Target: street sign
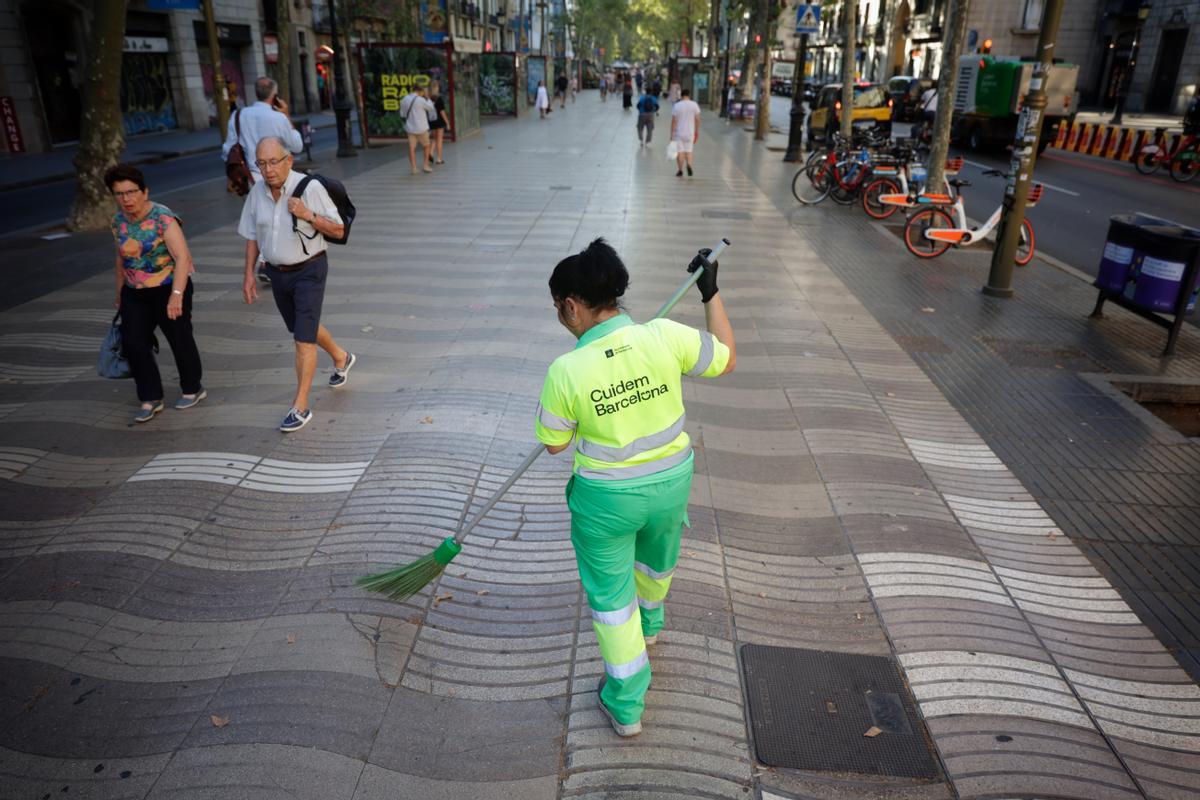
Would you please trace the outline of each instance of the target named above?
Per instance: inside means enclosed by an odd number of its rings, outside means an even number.
[[[821,5],[817,4],[801,4],[797,6],[795,35],[814,34],[819,32],[820,14]]]

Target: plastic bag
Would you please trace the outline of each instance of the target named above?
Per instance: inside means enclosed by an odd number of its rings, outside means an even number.
[[[673,160],[677,158],[678,154],[678,142],[672,138],[667,147],[667,155],[668,159]]]
[[[128,362],[124,356],[119,320],[120,316],[119,311],[114,317],[110,328],[101,345],[97,368],[97,372],[100,377],[112,379],[127,379],[133,376]]]

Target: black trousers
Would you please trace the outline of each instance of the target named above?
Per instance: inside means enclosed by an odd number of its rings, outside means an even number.
[[[202,369],[200,357],[194,337],[191,319],[193,284],[189,281],[183,296],[183,310],[181,316],[174,320],[167,318],[167,305],[172,289],[170,285],[140,289],[123,286],[121,294],[121,329],[123,348],[135,381],[138,397],[141,402],[156,402],[163,399],[164,395],[160,374],[152,348],[155,328],[161,331],[173,353],[183,394],[196,394],[201,388]]]

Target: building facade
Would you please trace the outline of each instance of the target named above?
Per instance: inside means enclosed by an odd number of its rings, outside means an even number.
[[[5,138],[5,150],[11,154],[44,152],[79,140],[82,72],[91,23],[91,4],[72,0],[0,0],[0,103],[21,132],[19,144],[11,134]],[[129,4],[123,48],[120,102],[126,136],[183,128],[196,131],[212,125],[216,118],[212,68],[206,30],[200,11],[163,7],[184,4],[176,0],[134,0]],[[214,0],[222,69],[232,98],[241,106],[254,96],[247,86],[265,70],[260,9],[257,0]]]
[[[1195,0],[1070,0],[1064,4],[1054,57],[1080,66],[1079,89],[1081,106],[1112,108],[1123,84],[1128,96],[1126,110],[1181,115],[1200,85],[1200,3]],[[861,80],[884,81],[896,74],[938,78],[945,26],[952,0],[857,0],[856,74]],[[1034,57],[1046,0],[976,0],[970,4],[964,53],[983,52],[990,42],[990,53],[999,56]],[[816,81],[840,81],[843,5],[826,3],[822,11],[820,32],[810,37],[810,73]],[[796,56],[794,29],[796,0],[791,0],[779,23],[776,57],[791,60]],[[1136,64],[1131,64],[1134,39],[1139,43]]]

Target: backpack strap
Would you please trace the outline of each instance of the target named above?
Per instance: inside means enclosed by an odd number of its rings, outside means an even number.
[[[306,247],[305,240],[313,240],[319,235],[319,231],[314,232],[313,236],[308,236],[298,229],[298,218],[292,213],[292,228],[293,232],[299,235],[303,251],[306,256],[309,255]],[[314,176],[310,174],[306,174],[300,181],[292,192],[291,197],[301,199],[304,192],[310,183],[314,180]]]

